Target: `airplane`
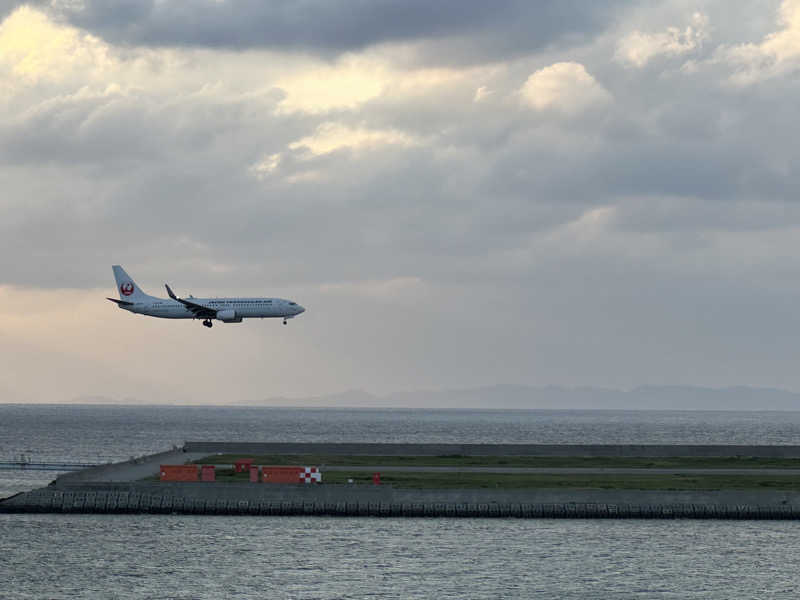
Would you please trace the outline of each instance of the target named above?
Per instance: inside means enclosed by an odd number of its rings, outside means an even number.
[[[245,318],[282,318],[284,326],[291,319],[304,312],[305,308],[295,302],[278,298],[195,298],[190,295],[184,299],[176,296],[169,285],[165,284],[169,300],[145,294],[120,265],[113,265],[112,268],[121,299],[106,298],[117,304],[119,308],[134,313],[150,316],[173,319],[203,319],[203,325],[211,329],[213,319],[226,323],[240,323]]]

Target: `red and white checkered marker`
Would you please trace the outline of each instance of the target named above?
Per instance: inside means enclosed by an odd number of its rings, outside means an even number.
[[[305,467],[303,472],[300,473],[300,478],[301,482],[306,483],[321,483],[322,479],[322,475],[317,467]]]

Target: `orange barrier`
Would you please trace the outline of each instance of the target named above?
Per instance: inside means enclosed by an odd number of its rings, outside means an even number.
[[[301,475],[305,472],[305,467],[291,466],[264,466],[262,469],[262,481],[265,483],[301,483]]]
[[[234,466],[234,470],[236,473],[247,472],[251,467],[254,460],[253,458],[244,458],[235,461]]]
[[[160,481],[198,481],[198,469],[197,465],[160,465]]]
[[[215,481],[215,465],[201,465],[201,481],[207,482],[211,482]]]
[[[262,482],[267,483],[321,483],[321,479],[322,475],[318,467],[288,466],[264,466],[262,469]]]

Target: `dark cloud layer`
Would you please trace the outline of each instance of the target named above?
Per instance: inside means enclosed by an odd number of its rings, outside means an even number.
[[[386,42],[421,41],[452,37],[469,37],[472,52],[496,56],[500,53],[532,51],[568,35],[592,36],[602,30],[613,17],[615,2],[589,3],[578,0],[500,0],[493,2],[478,0],[279,0],[210,0],[159,2],[152,0],[89,0],[79,9],[63,9],[63,15],[73,24],[98,34],[112,43],[161,46],[193,46],[244,49],[253,47],[336,54]]]

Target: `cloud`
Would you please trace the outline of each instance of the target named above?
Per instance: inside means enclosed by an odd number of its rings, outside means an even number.
[[[780,76],[798,67],[800,56],[800,0],[783,0],[780,6],[777,23],[783,28],[765,36],[761,42],[756,44],[752,43],[724,46],[719,48],[713,60],[728,64],[736,70],[730,79],[735,83],[745,85],[761,80]]]
[[[242,3],[240,16],[199,2],[198,15],[179,20],[195,4],[173,3],[94,5],[78,10],[20,8],[2,22],[0,149],[0,284],[14,293],[2,292],[0,353],[11,354],[31,328],[28,352],[4,372],[52,365],[60,375],[75,371],[69,390],[119,397],[112,377],[91,378],[112,360],[98,351],[122,340],[139,350],[166,336],[165,350],[115,368],[131,388],[172,393],[210,397],[298,396],[354,387],[383,391],[514,381],[618,386],[676,379],[715,385],[742,383],[799,386],[792,299],[797,293],[800,157],[792,98],[797,92],[789,51],[769,52],[785,57],[763,86],[730,86],[731,64],[723,51],[784,32],[750,3],[707,0],[696,7],[714,25],[713,40],[697,30],[669,33],[687,14],[685,1],[667,0],[658,4],[502,3],[485,19],[481,8],[439,29],[413,25],[432,8],[407,3],[409,24],[380,21],[350,40],[334,22],[342,3],[291,20],[287,15],[311,3]],[[139,318],[119,312],[101,297],[114,292],[108,265],[122,263],[150,293],[157,294],[166,280],[184,293],[270,295],[294,298],[310,310],[287,328],[260,322],[207,330],[195,323]],[[306,36],[283,44],[236,20],[266,15],[282,5],[288,12],[278,19],[291,35],[306,27]],[[619,41],[632,31],[644,32],[640,69],[618,55]],[[219,35],[189,25],[219,16]],[[673,68],[670,56],[696,62],[696,70]],[[175,347],[201,347],[186,358],[170,359]],[[365,12],[387,10],[391,3],[377,2]]]
[[[288,147],[292,150],[299,149],[306,149],[316,155],[328,153],[341,148],[358,149],[370,148],[381,145],[391,145],[410,146],[420,143],[411,136],[396,130],[372,130],[364,128],[351,128],[339,123],[327,122],[320,125],[312,135],[291,143]]]
[[[335,111],[356,109],[366,103],[382,97],[402,97],[423,95],[437,89],[457,84],[470,76],[471,71],[467,69],[441,68],[400,68],[384,57],[377,55],[371,58],[347,56],[333,63],[315,61],[287,75],[279,75],[274,84],[284,95],[279,105],[279,111],[287,114],[299,112],[322,114]]]
[[[42,80],[62,80],[77,72],[91,68],[94,75],[113,66],[108,54],[108,46],[94,36],[87,35],[72,27],[62,27],[55,24],[42,13],[27,6],[21,6],[0,23],[0,66],[9,70],[12,75],[26,85],[34,84]]]
[[[321,284],[320,289],[323,293],[357,297],[362,297],[390,302],[399,302],[410,304],[421,302],[430,294],[430,290],[426,288],[426,284],[418,277],[397,277],[386,280],[350,282],[342,282],[330,284]]]
[[[610,93],[590,75],[582,64],[573,62],[559,62],[536,71],[530,75],[520,90],[520,94],[524,102],[529,106],[537,110],[545,110],[550,109],[570,115],[574,115],[591,107],[606,104],[611,100]]]
[[[569,36],[591,36],[602,30],[603,25],[613,19],[615,10],[625,4],[614,0],[596,6],[577,0],[548,0],[532,3],[522,0],[499,0],[490,4],[476,0],[443,0],[433,3],[421,0],[315,0],[263,2],[259,0],[178,0],[167,2],[152,0],[85,0],[78,2],[56,0],[51,7],[54,14],[114,44],[245,49],[262,48],[308,52],[327,57],[383,44],[430,43],[434,46],[421,52],[429,60],[479,62],[511,52],[521,54],[535,50]],[[448,54],[435,49],[441,39],[452,42]]]
[[[276,86],[285,93],[285,97],[281,102],[281,110],[288,112],[299,111],[317,113],[325,112],[334,109],[353,108],[382,94],[385,90],[390,78],[385,65],[378,62],[357,61],[351,58],[332,65],[325,63],[310,69],[304,69],[298,73],[293,73],[277,81]]]
[[[645,33],[637,30],[627,35],[619,41],[615,54],[615,59],[627,65],[639,68],[643,67],[656,56],[674,57],[683,55],[702,48],[703,43],[709,39],[708,16],[696,11],[691,18],[691,23],[682,30],[676,27],[668,27],[665,32],[655,33]]]
[[[474,102],[483,102],[490,98],[495,92],[486,86],[480,86],[475,92],[473,99]]]

